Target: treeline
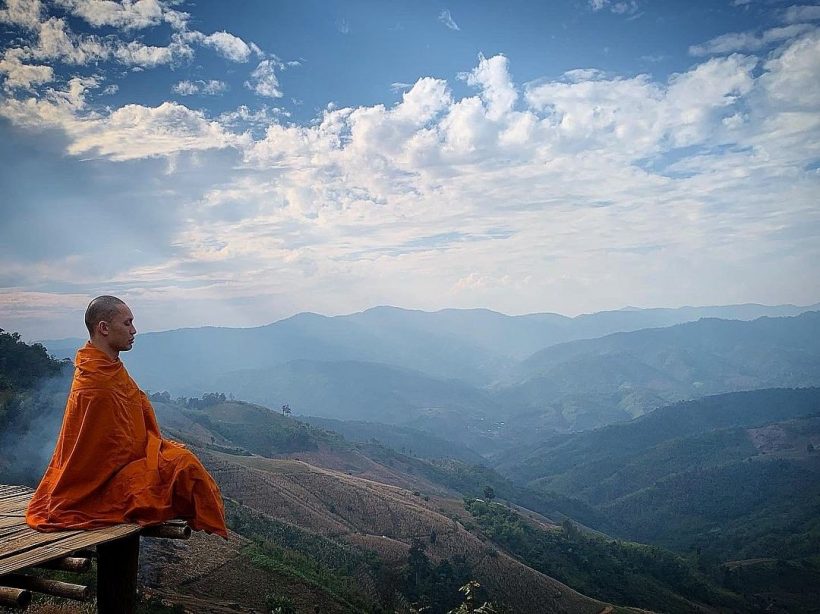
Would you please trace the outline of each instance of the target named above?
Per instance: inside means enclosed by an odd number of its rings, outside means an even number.
[[[0,328],[0,391],[9,390],[22,390],[31,388],[42,378],[58,375],[70,361],[58,361],[50,357],[45,347],[38,343],[30,345],[21,340],[19,333],[15,332],[9,333]]]
[[[200,398],[180,396],[173,399],[168,391],[163,391],[150,394],[149,399],[153,402],[172,403],[183,406],[189,409],[196,409],[201,410],[230,400],[234,400],[232,394],[226,396],[223,392],[204,393]]]
[[[19,334],[0,330],[0,481],[7,483],[35,485],[40,478],[53,450],[53,444],[59,428],[70,384],[72,370],[70,360],[58,361],[49,356],[45,347],[39,344],[28,344],[22,341]]]
[[[489,503],[479,499],[465,499],[465,507],[471,514],[480,532],[531,567],[562,582],[584,594],[609,602],[666,612],[688,613],[696,609],[695,603],[743,611],[743,599],[720,588],[685,559],[660,548],[602,538],[581,532],[571,521],[565,520],[560,530],[546,530],[535,526],[516,512],[498,503]]]

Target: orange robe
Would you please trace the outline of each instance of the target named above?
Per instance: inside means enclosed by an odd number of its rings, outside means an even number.
[[[25,516],[30,527],[43,531],[96,528],[121,523],[155,524],[174,518],[185,518],[192,528],[227,537],[222,499],[216,483],[194,454],[180,444],[163,439],[150,401],[131,378],[120,360],[113,360],[89,342],[77,352],[74,377],[55,451],[44,476],[30,502]]]

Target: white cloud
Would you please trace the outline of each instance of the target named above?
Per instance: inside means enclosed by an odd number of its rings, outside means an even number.
[[[51,82],[54,77],[54,72],[52,67],[45,65],[38,65],[24,64],[21,60],[22,51],[19,49],[9,49],[4,54],[0,62],[0,74],[5,75],[4,85],[6,89],[25,88],[30,88],[34,85]]]
[[[820,6],[816,5],[793,5],[785,10],[783,18],[786,23],[799,23],[820,20]]]
[[[479,55],[479,64],[467,77],[468,84],[481,87],[482,92],[481,97],[487,105],[488,115],[491,119],[498,119],[507,114],[512,110],[518,96],[508,71],[508,59],[501,54],[488,59],[481,55]]]
[[[166,46],[150,46],[135,40],[127,42],[111,37],[101,37],[94,35],[77,35],[69,29],[64,19],[51,17],[38,25],[37,41],[34,46],[11,48],[19,59],[48,60],[58,60],[67,64],[84,65],[111,60],[116,60],[128,66],[153,67],[189,59],[193,56],[193,51],[178,34],[172,35],[170,44]]]
[[[42,6],[40,0],[6,0],[6,8],[0,8],[0,23],[5,23],[22,26],[29,29],[34,29],[38,27],[42,11]]]
[[[212,80],[204,81],[200,80],[195,82],[186,80],[176,83],[172,88],[172,92],[185,96],[198,94],[211,95],[217,95],[227,91],[227,83],[217,80]]]
[[[712,39],[703,44],[691,46],[688,52],[694,56],[701,56],[730,53],[740,51],[755,51],[770,45],[794,38],[814,28],[810,25],[804,24],[796,24],[783,27],[778,27],[769,29],[760,34],[752,32],[734,33],[725,34]]]
[[[129,104],[105,114],[87,109],[86,93],[99,85],[97,80],[90,78],[72,78],[65,90],[49,89],[43,98],[9,99],[0,107],[0,114],[15,123],[32,129],[61,128],[71,140],[66,151],[72,155],[93,155],[118,161],[170,155],[180,152],[191,152],[241,146],[246,138],[227,131],[215,121],[208,120],[203,113],[172,102],[166,102],[156,107]]]
[[[133,41],[119,44],[113,51],[114,57],[120,62],[126,65],[144,67],[148,68],[191,59],[193,55],[193,50],[176,35],[173,35],[171,43],[167,46],[154,46],[146,45],[138,41]]]
[[[220,31],[206,36],[196,32],[194,38],[204,45],[212,48],[217,51],[220,55],[234,62],[247,62],[252,52],[259,54],[260,50],[256,45],[250,46],[240,38],[224,31]]]
[[[105,113],[85,102],[86,81],[44,97],[3,101],[0,112],[19,126],[63,128],[72,155],[105,157],[119,161],[158,156],[178,160],[161,190],[195,171],[208,178],[219,167],[225,177],[198,195],[179,194],[187,221],[175,231],[173,258],[123,272],[123,278],[152,292],[151,285],[161,283],[172,296],[183,291],[174,279],[198,280],[211,285],[197,291],[203,303],[230,295],[269,318],[263,307],[288,296],[289,308],[337,312],[366,307],[374,300],[414,307],[490,305],[508,311],[599,308],[602,295],[614,306],[627,303],[666,304],[715,301],[715,287],[722,301],[765,300],[783,290],[797,292],[793,279],[806,278],[817,247],[796,247],[795,237],[817,221],[816,195],[820,178],[810,169],[820,154],[820,43],[815,32],[804,32],[764,58],[736,54],[697,62],[691,69],[658,81],[649,75],[621,76],[586,68],[524,85],[514,82],[505,56],[482,57],[464,77],[476,93],[455,99],[446,80],[419,78],[396,104],[327,109],[311,124],[294,124],[278,109],[242,107],[213,119],[174,102],[153,107],[130,105]],[[275,59],[260,62],[246,86],[275,99],[283,95],[276,74],[282,64]],[[241,158],[238,169],[213,158],[234,150]],[[206,81],[179,83],[180,91],[201,91]],[[254,128],[240,136],[234,129]]]
[[[803,111],[811,113],[820,113],[820,31],[815,31],[797,40],[772,55],[764,65],[766,71],[760,79],[771,110],[788,111]]]
[[[281,63],[274,59],[267,59],[260,62],[251,74],[249,81],[245,81],[245,86],[261,96],[279,98],[283,96],[275,71],[282,68]]]
[[[444,8],[439,15],[438,20],[442,23],[448,28],[455,31],[460,31],[460,27],[458,25],[454,20],[449,10]]]
[[[163,21],[163,5],[157,0],[123,0],[119,2],[111,0],[56,0],[56,3],[95,27],[108,26],[127,30],[144,28],[157,25]]]

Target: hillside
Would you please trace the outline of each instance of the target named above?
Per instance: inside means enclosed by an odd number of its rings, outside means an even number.
[[[409,427],[384,424],[379,422],[347,421],[299,415],[299,420],[320,428],[341,434],[347,440],[360,443],[376,442],[398,451],[405,452],[412,456],[430,459],[451,458],[475,465],[486,462],[483,456],[469,448],[427,432]]]
[[[480,541],[488,538],[480,529],[476,539],[470,532],[479,529],[461,503],[460,494],[478,494],[490,486],[498,496],[525,506],[518,508],[539,526],[559,530],[547,517],[532,513],[534,509],[557,518],[578,517],[599,527],[601,519],[582,504],[565,497],[552,496],[516,486],[489,469],[451,462],[431,464],[375,444],[352,444],[325,431],[299,425],[295,420],[247,403],[220,402],[198,409],[182,409],[176,404],[163,404],[163,415],[168,417],[175,412],[208,428],[199,435],[218,434],[200,453],[227,496],[238,504],[235,529],[258,540],[273,536],[275,544],[269,544],[278,560],[284,557],[281,540],[287,539],[287,550],[312,542],[300,550],[302,556],[339,547],[339,543],[358,549],[360,559],[370,550],[399,575],[408,561],[422,556],[428,571],[449,561],[450,568],[466,565],[496,600],[513,605],[514,611],[529,611],[533,607],[521,599],[544,599],[531,591],[533,569],[520,569],[503,555],[504,550],[492,552]],[[301,452],[279,453],[269,442],[288,447],[281,436],[271,437],[272,431],[300,431],[307,434],[297,439],[303,443]],[[610,563],[621,570],[628,564],[638,583],[651,569],[649,558],[637,567],[620,553]],[[579,534],[573,536],[577,548],[586,543],[591,556],[604,556],[602,544],[590,543]],[[626,598],[619,603],[643,604],[633,588],[623,588],[616,596]],[[492,577],[519,576],[515,597],[501,588],[507,581]],[[679,604],[691,603],[675,589],[668,589],[663,595]],[[248,454],[239,448],[266,450],[269,458]],[[617,594],[605,590],[597,595],[606,601]],[[410,554],[420,541],[425,544],[421,553]],[[248,430],[234,430],[239,422],[251,425]],[[317,535],[333,543],[314,544]],[[430,590],[441,591],[442,586],[424,585]],[[566,576],[572,582],[578,582],[578,575]],[[349,564],[342,575],[354,573]],[[230,432],[232,439],[218,440]],[[597,572],[588,572],[593,583]],[[377,578],[373,580],[379,586],[385,581]],[[417,589],[404,587],[411,595]]]
[[[820,567],[816,566],[820,529],[817,513],[820,495],[820,388],[789,390],[765,390],[719,395],[666,407],[628,423],[607,426],[593,431],[555,437],[539,448],[509,454],[498,467],[505,474],[528,483],[529,487],[568,494],[579,498],[612,521],[614,535],[688,554],[699,566],[729,588],[762,598],[776,611],[808,612],[811,601],[789,578],[791,569],[811,585],[820,584]],[[780,568],[769,564],[780,560]]]

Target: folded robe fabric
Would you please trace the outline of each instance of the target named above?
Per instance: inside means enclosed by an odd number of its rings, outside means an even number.
[[[113,360],[89,342],[77,352],[74,377],[55,451],[46,472],[27,509],[26,518],[28,525],[40,531],[95,528],[121,523],[155,524],[174,518],[185,518],[192,528],[227,537],[222,499],[216,483],[194,454],[178,443],[162,439],[153,409],[145,393],[138,388],[119,359]]]

